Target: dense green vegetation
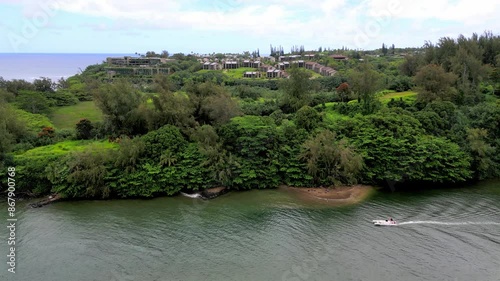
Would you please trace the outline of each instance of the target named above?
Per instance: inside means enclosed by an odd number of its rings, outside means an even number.
[[[55,83],[44,77],[31,83],[22,80],[0,81],[0,167],[15,165],[19,172],[19,191],[34,195],[56,193],[68,198],[147,197],[176,194],[181,191],[195,191],[221,186],[239,190],[273,188],[282,184],[305,187],[362,183],[393,187],[419,183],[455,183],[499,177],[500,173],[500,37],[486,33],[479,36],[440,39],[436,45],[428,43],[422,48],[411,50],[392,50],[375,57],[373,52],[344,52],[354,58],[347,61],[334,61],[326,51],[318,53],[314,60],[337,69],[338,73],[332,77],[314,77],[310,71],[294,68],[287,71],[291,77],[287,79],[242,79],[240,74],[246,69],[230,71],[200,71],[200,64],[193,55],[174,54],[169,65],[175,72],[167,76],[158,76],[151,80],[130,78],[109,79],[101,66],[91,66],[82,74]]]

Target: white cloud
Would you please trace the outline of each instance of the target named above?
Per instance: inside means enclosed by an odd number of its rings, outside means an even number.
[[[379,45],[404,23],[413,34],[403,34],[407,39],[412,35],[422,42],[441,30],[439,26],[434,27],[433,32],[429,28],[429,20],[454,22],[458,33],[476,28],[475,32],[481,32],[485,29],[496,30],[500,29],[500,23],[496,19],[496,15],[500,14],[500,2],[488,0],[369,0],[353,3],[346,0],[217,0],[210,0],[204,3],[198,0],[47,0],[49,4],[66,12],[115,20],[115,26],[96,23],[92,25],[100,30],[113,29],[122,29],[130,32],[136,29],[182,29],[204,31],[223,31],[244,33],[261,39],[278,37],[293,40],[299,44],[305,44],[338,46],[338,42],[359,48],[366,48]],[[25,14],[33,14],[40,10],[40,0],[23,0],[22,4],[25,9]],[[12,3],[14,0],[0,0],[0,3]]]

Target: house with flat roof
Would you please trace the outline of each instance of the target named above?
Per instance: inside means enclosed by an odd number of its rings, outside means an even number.
[[[250,60],[244,60],[243,63],[243,67],[246,67],[247,68],[251,67],[252,63]]]
[[[220,64],[216,62],[212,62],[210,65],[209,69],[212,70],[220,70],[221,68]]]
[[[205,62],[202,64],[203,69],[205,70],[209,70],[210,68],[211,62],[207,62],[209,61]]]
[[[162,64],[167,62],[167,59],[163,58],[155,57],[134,57],[127,56],[123,57],[108,57],[107,60],[108,65],[113,66],[154,66]]]
[[[267,78],[277,78],[282,77],[282,71],[278,69],[271,69],[266,72]]]
[[[315,72],[324,76],[333,76],[337,71],[331,67],[327,67],[315,62],[306,62],[305,64],[305,68],[308,69],[312,70]]]
[[[244,66],[242,67],[253,68],[260,68],[261,62],[258,60],[254,61],[250,60],[244,60],[242,65]]]
[[[260,68],[261,64],[261,61],[257,60],[255,61],[253,61],[251,65],[252,68],[256,68],[256,69]]]
[[[278,64],[278,68],[281,70],[285,70],[289,68],[290,68],[291,65],[290,62],[283,62]]]
[[[332,55],[330,57],[336,60],[346,60],[348,59],[347,56],[336,54]]]
[[[237,61],[225,61],[223,64],[223,69],[235,69],[239,68],[239,65]]]
[[[245,72],[243,76],[246,78],[259,78],[261,77],[261,73],[259,72]]]
[[[301,68],[305,67],[305,61],[303,60],[295,60],[297,61],[293,61],[292,64],[292,65],[296,65],[297,67]]]

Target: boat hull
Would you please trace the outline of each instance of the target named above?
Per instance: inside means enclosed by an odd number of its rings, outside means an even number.
[[[398,225],[396,221],[382,220],[374,220],[372,221],[375,226],[396,226]]]

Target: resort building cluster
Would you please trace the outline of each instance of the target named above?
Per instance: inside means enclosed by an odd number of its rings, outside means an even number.
[[[118,74],[121,75],[141,75],[152,76],[158,74],[170,74],[170,68],[160,67],[169,61],[173,61],[171,59],[155,57],[134,57],[126,56],[124,57],[107,57],[107,63],[106,70],[109,76],[112,77]]]
[[[203,70],[232,70],[240,68],[253,69],[243,73],[242,78],[285,78],[289,77],[287,70],[292,67],[304,68],[315,72],[323,76],[331,76],[335,75],[337,71],[331,67],[325,66],[317,62],[313,61],[318,56],[314,54],[306,54],[302,55],[295,55],[281,56],[277,58],[273,57],[262,57],[253,59],[243,58],[236,55],[229,55],[224,58],[217,58],[212,55],[201,56],[197,59],[201,64]],[[126,56],[124,57],[108,57],[106,69],[109,76],[113,77],[116,75],[135,75],[152,76],[158,74],[170,74],[170,68],[164,66],[169,62],[174,61],[174,59],[155,57],[134,57]],[[336,60],[347,60],[347,57],[340,55],[329,56]]]
[[[273,57],[260,58],[252,60],[248,59],[239,59],[234,57],[220,60],[210,56],[206,56],[200,59],[200,61],[204,70],[227,70],[241,68],[252,68],[255,70],[242,73],[244,78],[259,78],[263,76],[267,78],[284,78],[288,77],[286,70],[294,66],[311,70],[323,76],[333,76],[337,71],[331,67],[325,66],[311,60],[315,58],[316,54],[306,54],[304,55],[298,55],[280,56],[277,60]],[[347,57],[340,55],[332,55],[331,57],[336,60],[347,60]],[[261,59],[271,63],[269,64],[264,64]]]

